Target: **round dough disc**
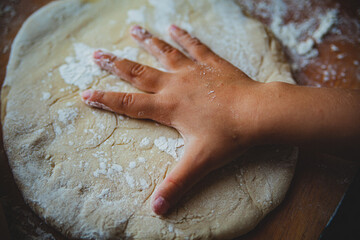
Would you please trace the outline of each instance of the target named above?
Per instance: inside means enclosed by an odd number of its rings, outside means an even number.
[[[26,201],[38,215],[69,237],[99,239],[129,238],[138,239],[204,239],[213,238],[222,239],[236,237],[249,231],[270,211],[282,201],[291,181],[297,158],[297,148],[271,146],[251,149],[241,157],[223,168],[213,172],[193,188],[167,216],[161,217],[151,212],[150,197],[156,187],[181,157],[184,143],[177,131],[150,121],[136,120],[105,111],[88,107],[81,102],[79,93],[86,88],[134,92],[139,91],[120,79],[101,70],[93,63],[92,54],[95,49],[106,49],[116,54],[154,67],[161,68],[154,58],[138,47],[129,34],[129,27],[134,24],[140,24],[156,35],[170,42],[167,29],[173,23],[188,30],[220,55],[241,69],[255,80],[264,82],[279,81],[294,83],[277,42],[268,33],[260,23],[243,15],[240,8],[232,1],[121,0],[107,0],[97,1],[65,0],[53,2],[38,11],[27,20],[14,41],[5,81],[2,90],[2,118],[5,147],[14,176]]]

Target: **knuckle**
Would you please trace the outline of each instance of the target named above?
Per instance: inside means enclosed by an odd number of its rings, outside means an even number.
[[[167,44],[163,44],[165,45],[161,46],[161,52],[165,54],[171,54],[176,52],[177,50],[171,46]]]
[[[189,38],[188,43],[193,46],[196,47],[203,46],[203,45],[198,38],[190,37]]]
[[[130,70],[130,73],[132,77],[138,77],[143,75],[147,68],[145,67],[147,66],[145,66],[137,63],[133,65]]]
[[[166,182],[171,185],[176,189],[179,191],[182,191],[184,188],[184,183],[178,179],[173,178],[171,177],[167,177]]]
[[[120,106],[124,107],[128,107],[134,104],[135,99],[133,94],[130,93],[126,93],[124,94],[120,97],[119,102]]]

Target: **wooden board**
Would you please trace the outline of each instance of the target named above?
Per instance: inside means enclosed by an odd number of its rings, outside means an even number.
[[[335,157],[302,149],[301,148],[299,160],[293,181],[283,203],[268,216],[252,231],[239,239],[244,240],[267,239],[317,239],[333,213],[359,168],[359,164]],[[27,239],[38,236],[43,239],[50,239],[50,235],[57,239],[67,239],[35,215],[25,203],[13,179],[4,150],[1,136],[0,163],[0,228],[2,239],[7,239],[9,235],[14,239]],[[359,81],[355,77],[344,82],[340,76],[336,76],[330,81],[323,82],[322,72],[317,70],[319,65],[336,62],[338,69],[346,68],[353,75],[358,69],[351,68],[351,63],[360,55],[359,44],[330,35],[326,37],[318,47],[320,55],[306,68],[294,73],[297,80],[300,84],[334,86],[359,88]],[[18,30],[25,19],[34,11],[49,2],[44,0],[24,0],[18,1],[6,0],[0,2],[1,15],[0,24],[0,78],[3,82],[11,44]],[[350,56],[339,64],[329,50],[329,46],[335,42],[344,51],[348,52]],[[253,14],[267,25],[270,19],[263,18],[254,11]],[[346,0],[344,9],[357,10],[359,4],[349,7]],[[302,60],[289,55],[289,59],[294,62]],[[327,6],[331,6],[335,1],[326,1]],[[253,1],[255,4],[265,0]],[[354,33],[354,31],[347,31],[347,34]],[[355,37],[360,38],[357,31]],[[349,29],[346,27],[344,31]]]

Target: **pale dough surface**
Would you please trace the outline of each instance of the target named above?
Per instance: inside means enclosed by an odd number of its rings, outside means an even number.
[[[243,15],[240,8],[231,1],[153,1],[114,0],[92,1],[66,0],[51,3],[37,12],[26,21],[13,44],[5,82],[2,89],[2,119],[5,147],[14,176],[25,199],[37,214],[68,236],[79,238],[109,239],[114,238],[155,239],[206,239],[211,238],[220,239],[233,238],[249,231],[270,211],[282,201],[291,181],[297,158],[297,149],[290,147],[264,147],[250,150],[239,159],[209,175],[187,194],[178,207],[165,217],[156,216],[150,209],[150,196],[181,155],[183,142],[179,134],[174,130],[150,121],[135,120],[86,106],[80,100],[79,93],[86,88],[126,91],[137,91],[125,82],[98,69],[89,63],[76,78],[70,75],[70,80],[63,75],[72,71],[71,66],[84,63],[75,57],[98,48],[102,48],[132,56],[141,63],[160,67],[156,61],[132,41],[129,35],[129,27],[135,23],[140,24],[156,35],[168,41],[167,28],[172,22],[185,28],[198,37],[218,54],[230,61],[256,80],[264,82],[279,81],[294,83],[288,65],[284,60],[278,45],[260,23]]]

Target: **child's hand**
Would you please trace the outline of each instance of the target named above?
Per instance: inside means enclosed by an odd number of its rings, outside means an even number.
[[[281,143],[304,146],[330,151],[346,155],[354,153],[359,156],[358,147],[360,143],[360,92],[355,90],[303,87],[277,82],[264,84],[251,80],[246,74],[215,54],[198,40],[175,26],[170,27],[170,35],[192,58],[187,57],[179,51],[138,26],[134,26],[131,31],[132,35],[142,46],[159,60],[170,72],[164,72],[124,59],[119,59],[112,55],[98,51],[94,54],[95,60],[101,67],[117,75],[147,93],[128,93],[108,92],[88,90],[82,93],[83,101],[89,105],[127,115],[134,118],[151,119],[177,129],[185,139],[185,151],[182,158],[164,180],[153,195],[152,206],[155,213],[163,214],[179,200],[188,189],[211,171],[224,165],[234,156],[250,146],[266,143]]]
[[[97,64],[147,93],[127,93],[96,91],[90,90],[83,92],[82,97],[87,104],[136,118],[151,119],[176,129],[180,132],[185,141],[185,151],[182,158],[153,194],[152,207],[155,213],[164,214],[177,202],[188,189],[211,171],[224,165],[230,160],[228,156],[234,156],[252,144],[257,131],[256,113],[257,99],[260,95],[256,93],[264,84],[251,80],[246,74],[215,54],[197,39],[192,37],[185,31],[175,26],[171,26],[170,35],[192,58],[186,56],[175,48],[155,37],[139,26],[134,26],[131,31],[132,36],[149,52],[157,58],[170,72],[164,72],[124,59],[120,59],[110,54],[99,51],[95,52],[94,57]]]

